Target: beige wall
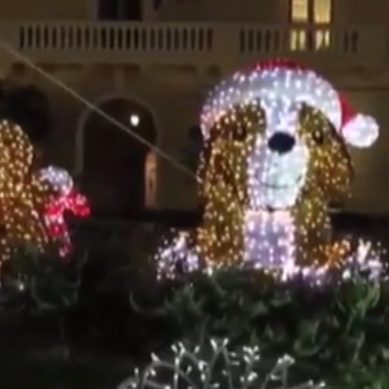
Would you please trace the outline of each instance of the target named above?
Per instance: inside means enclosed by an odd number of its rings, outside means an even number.
[[[124,97],[141,103],[152,112],[154,117],[158,136],[157,144],[159,148],[179,161],[184,159],[183,148],[187,140],[189,126],[196,124],[203,97],[204,86],[195,73],[182,72],[181,76],[169,76],[169,70],[147,72],[139,75],[125,72],[119,78],[116,71],[106,68],[98,69],[76,69],[71,73],[55,71],[54,74],[73,87],[90,101],[96,103],[108,97]],[[49,147],[50,157],[53,162],[68,169],[75,174],[76,146],[76,133],[80,127],[81,121],[88,109],[72,97],[50,84],[43,83],[39,76],[32,76],[33,80],[44,88],[51,98],[55,126]],[[165,208],[175,208],[192,209],[196,207],[196,198],[195,179],[182,172],[163,159],[159,158],[158,165],[159,184],[158,193],[158,205]],[[114,155],[111,150],[106,155]]]
[[[0,19],[7,20],[28,20],[32,21],[37,20],[56,20],[60,19],[67,20],[76,20],[85,19],[89,17],[91,13],[91,0],[10,0],[0,0],[0,4],[1,14]]]
[[[274,23],[287,19],[287,15],[288,9],[285,5],[285,0],[194,0],[189,1],[169,0],[164,0],[164,3],[157,12],[150,6],[151,0],[144,0],[145,2],[143,7],[147,18],[154,20],[169,21],[249,21],[265,23]],[[78,20],[94,18],[96,5],[97,0],[28,0],[33,6],[26,7],[26,0],[16,0],[12,1],[0,0],[0,9],[2,9],[1,19],[45,20],[49,19]]]
[[[276,23],[284,18],[286,7],[284,7],[285,0],[192,0],[188,1],[170,0],[166,0],[158,11],[154,12],[150,6],[151,0],[145,0],[144,7],[147,18],[166,21],[249,21],[267,23]],[[1,18],[9,20],[21,19],[26,20],[55,20],[59,19],[68,20],[76,20],[89,19],[94,17],[96,0],[0,0],[0,8],[2,12]],[[34,5],[26,6],[27,2]]]
[[[273,23],[288,22],[289,14],[289,0],[194,0],[188,1],[170,0],[166,0],[157,13],[155,18],[161,20],[180,20],[235,21],[248,22]],[[346,23],[383,23],[387,22],[389,15],[389,1],[385,0],[333,0],[334,14],[334,21],[339,24]]]
[[[169,0],[165,0],[165,3],[161,7],[157,14],[157,19],[167,21],[171,20],[194,21],[198,20],[207,21],[231,21],[271,23],[276,23],[284,18],[286,7],[284,8],[285,0],[193,0],[189,1]]]
[[[269,23],[288,22],[288,0],[187,0],[183,1],[177,0],[166,0],[156,13],[151,6],[151,0],[144,0],[144,7],[146,18],[164,21],[231,21]],[[0,0],[0,8],[2,12],[1,19],[48,20],[52,19],[75,20],[90,19],[94,17],[97,0]],[[387,23],[389,12],[389,2],[385,0],[341,0],[343,1],[333,0],[334,5],[335,19],[337,23]]]
[[[183,157],[182,151],[187,139],[187,131],[190,126],[196,123],[205,92],[209,87],[210,81],[195,73],[175,73],[166,69],[158,71],[146,71],[141,75],[126,74],[115,81],[114,72],[104,71],[104,78],[101,74],[101,70],[76,71],[65,80],[71,84],[91,101],[96,101],[108,96],[125,96],[144,103],[154,113],[158,134],[158,146],[165,152],[179,160]],[[353,88],[350,82],[343,91],[357,111],[368,113],[376,117],[381,127],[380,139],[372,149],[350,149],[355,166],[356,174],[353,199],[348,204],[349,209],[365,212],[383,212],[389,215],[389,182],[387,178],[389,170],[389,112],[386,105],[389,100],[389,88],[379,90],[376,85],[371,91],[368,87]],[[72,170],[74,166],[75,135],[85,108],[79,103],[56,88],[50,87],[49,92],[52,99],[56,123],[56,129],[52,141],[52,155],[57,162]],[[194,208],[196,204],[195,182],[168,163],[160,159],[159,170],[159,206],[169,208]]]
[[[143,75],[135,77],[126,74],[122,81],[115,84],[114,76],[110,77],[107,72],[101,73],[86,69],[70,70],[64,67],[64,72],[55,73],[94,102],[107,95],[126,95],[145,102],[156,114],[159,137],[159,146],[166,152],[177,158],[181,158],[182,147],[185,143],[188,128],[196,122],[203,98],[208,87],[202,77],[195,73],[162,70],[158,72],[143,71]],[[357,177],[354,188],[354,197],[350,204],[351,208],[373,211],[383,211],[389,214],[389,185],[386,177],[389,170],[389,134],[386,130],[389,126],[389,112],[386,105],[389,100],[389,88],[379,90],[376,86],[389,85],[389,77],[385,83],[375,85],[371,91],[365,88],[352,91],[353,81],[349,81],[345,91],[358,110],[365,111],[376,116],[382,127],[380,141],[370,150],[353,150],[352,154],[356,167]],[[180,20],[250,21],[261,23],[275,23],[287,20],[288,14],[287,0],[168,0],[164,4],[154,18],[161,21]],[[56,126],[52,141],[52,154],[57,161],[71,170],[74,166],[75,135],[80,118],[85,109],[72,98],[50,85],[48,89],[52,100]],[[28,0],[35,5],[27,9],[25,5],[27,0],[0,0],[0,9],[6,10],[1,17],[8,19],[27,19],[34,20],[57,19],[87,19],[91,17],[93,0]],[[193,207],[195,203],[195,194],[193,182],[167,163],[161,163],[161,176],[160,205],[166,207]],[[337,23],[363,23],[386,22],[389,14],[389,0],[334,0]],[[41,85],[42,79],[38,77],[36,83]],[[341,74],[338,79],[345,78]]]
[[[385,0],[343,0],[341,1],[333,0],[335,5],[336,18],[337,22],[342,23],[371,24],[380,23],[387,24],[389,16],[389,1]]]

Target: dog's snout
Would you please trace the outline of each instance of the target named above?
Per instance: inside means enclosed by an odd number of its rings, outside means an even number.
[[[268,147],[269,147],[271,151],[276,152],[280,154],[283,154],[288,152],[291,151],[295,144],[295,138],[291,135],[285,132],[276,132],[269,138],[268,143]]]

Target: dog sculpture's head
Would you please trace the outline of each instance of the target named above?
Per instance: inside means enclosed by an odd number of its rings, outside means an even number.
[[[282,99],[270,101],[263,99],[259,102],[263,126],[254,136],[253,146],[249,151],[247,157],[248,186],[247,190],[249,207],[254,210],[264,209],[275,210],[294,207],[306,197],[315,195],[323,201],[330,203],[341,201],[348,195],[352,176],[352,168],[350,158],[344,143],[328,119],[317,109],[303,103],[293,103]]]
[[[227,196],[235,196],[246,209],[257,210],[279,210],[292,208],[309,195],[327,204],[342,201],[348,195],[352,176],[352,167],[345,143],[360,147],[369,147],[378,136],[378,127],[371,117],[354,114],[329,83],[312,72],[285,61],[277,61],[271,64],[261,64],[245,73],[238,73],[220,85],[210,97],[205,106],[202,118],[203,133],[208,142],[208,151],[202,171],[207,199],[215,190]]]

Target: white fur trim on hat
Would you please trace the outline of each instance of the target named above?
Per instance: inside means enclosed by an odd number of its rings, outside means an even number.
[[[373,117],[361,114],[357,114],[348,121],[342,128],[342,135],[346,141],[348,143],[353,146],[361,148],[367,148],[374,144],[378,138],[379,134],[379,126],[377,122]]]
[[[210,130],[219,119],[230,109],[235,105],[256,99],[266,97],[270,97],[279,95],[290,99],[295,102],[305,103],[320,110],[330,121],[339,132],[342,122],[342,109],[340,100],[337,91],[333,88],[331,84],[311,70],[295,68],[289,68],[283,65],[275,65],[274,68],[262,68],[259,64],[258,67],[249,71],[235,73],[232,77],[228,78],[212,91],[209,97],[205,102],[201,116],[201,125],[204,139],[208,139]]]
[[[268,62],[260,63],[254,68],[242,72],[238,72],[225,80],[211,92],[204,105],[201,117],[201,126],[204,139],[208,139],[212,128],[219,119],[235,105],[266,97],[281,96],[297,103],[305,103],[319,110],[324,114],[347,143],[357,147],[368,147],[375,142],[378,136],[379,128],[377,122],[371,117],[353,113],[345,123],[345,105],[335,88],[328,82],[310,69],[301,68],[287,60],[285,61],[275,61],[273,65]]]

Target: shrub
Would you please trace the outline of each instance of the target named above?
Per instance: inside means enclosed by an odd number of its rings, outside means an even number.
[[[354,381],[358,375],[359,382],[365,382],[363,388],[373,388],[379,377],[381,383],[385,380],[385,367],[389,358],[389,286],[385,280],[372,280],[356,275],[345,281],[319,287],[313,287],[301,282],[296,281],[289,284],[280,284],[260,273],[230,269],[211,274],[194,274],[184,282],[173,285],[163,306],[155,312],[169,319],[174,330],[181,337],[188,337],[193,339],[213,337],[227,337],[234,346],[248,342],[258,344],[265,358],[274,358],[285,353],[294,355],[312,378],[325,377],[326,381],[342,388],[358,388]],[[378,374],[372,375],[373,370]]]

